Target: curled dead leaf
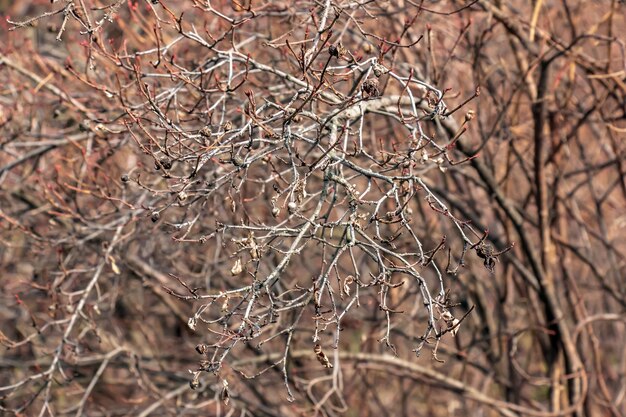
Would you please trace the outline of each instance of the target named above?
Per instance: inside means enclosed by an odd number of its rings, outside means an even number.
[[[231,269],[231,275],[234,276],[241,274],[243,270],[242,263],[240,258],[238,258]]]

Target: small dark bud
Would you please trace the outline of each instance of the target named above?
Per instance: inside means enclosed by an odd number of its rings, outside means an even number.
[[[206,345],[202,344],[198,344],[195,349],[200,354],[204,354],[207,352],[208,348]]]
[[[160,217],[160,213],[155,211],[155,212],[152,213],[151,218],[152,222],[156,223],[159,219]]]
[[[172,162],[169,158],[165,157],[160,160],[160,162],[161,166],[166,170],[168,170],[172,168]]]
[[[130,179],[128,174],[124,174],[121,176],[121,180],[124,184],[125,183],[129,182]]]
[[[338,48],[334,45],[330,45],[328,51],[330,55],[337,58],[339,55]]]

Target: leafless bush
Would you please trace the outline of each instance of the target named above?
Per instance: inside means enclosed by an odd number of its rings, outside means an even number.
[[[436,416],[484,409],[504,415],[623,415],[626,388],[622,323],[625,304],[623,218],[625,196],[624,157],[625,70],[622,5],[537,1],[533,7],[517,2],[358,1],[124,1],[72,0],[32,6],[11,5],[0,62],[5,90],[1,96],[0,223],[4,241],[0,341],[7,349],[0,363],[0,408],[16,415],[146,415],[153,414],[330,415],[411,415],[417,405]]]

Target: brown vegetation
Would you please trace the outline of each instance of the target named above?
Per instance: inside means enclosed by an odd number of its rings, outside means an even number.
[[[0,56],[0,338],[0,410],[11,415],[132,415],[375,416],[388,415],[621,416],[626,413],[625,281],[626,133],[626,6],[618,0],[452,1],[415,0],[367,1],[52,0],[0,4],[4,15]]]

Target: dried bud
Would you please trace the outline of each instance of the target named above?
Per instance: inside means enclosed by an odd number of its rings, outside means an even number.
[[[152,222],[156,223],[159,219],[160,217],[160,213],[156,211],[151,214],[151,218]]]
[[[469,122],[470,121],[474,118],[475,114],[476,113],[472,110],[470,110],[466,113],[465,118],[465,122]]]
[[[224,403],[224,404],[228,405],[230,398],[230,396],[228,388],[229,384],[226,380],[222,380],[222,385],[223,385],[222,389],[220,393],[220,398]]]
[[[353,227],[352,225],[351,225],[347,227],[346,232],[346,240],[349,246],[353,246],[355,243],[355,241]]]
[[[249,245],[250,249],[250,255],[253,260],[257,260],[259,259],[261,254],[260,253],[258,246],[254,238],[254,233],[250,231],[247,241]]]
[[[188,196],[186,192],[184,191],[182,191],[178,193],[178,200],[182,202],[186,200]]]
[[[314,352],[316,355],[318,361],[326,368],[333,368],[333,366],[329,359],[323,351],[320,345],[316,344],[314,347]]]
[[[195,349],[199,354],[205,354],[208,350],[208,346],[204,344],[198,344]]]
[[[207,137],[210,137],[212,134],[211,129],[208,127],[210,126],[205,126],[199,131],[200,135]]]
[[[161,168],[159,167],[163,167],[163,169],[168,170],[172,168],[172,162],[169,158],[165,157],[164,157],[160,159],[158,163],[155,164],[155,167],[157,170]]]
[[[339,57],[344,56],[346,53],[347,55],[347,50],[343,45],[342,43],[338,43],[336,46]]]
[[[124,183],[126,183],[130,181],[129,175],[127,174],[123,174],[121,177],[121,181]]]
[[[362,89],[363,91],[366,95],[366,97],[378,97],[380,94],[378,87],[378,83],[379,84],[377,79],[367,79],[363,84]]]
[[[226,132],[230,132],[228,131],[232,130],[232,122],[230,121],[226,121],[222,126],[223,131]]]
[[[288,203],[288,210],[290,214],[294,214],[296,212],[297,208],[297,204],[294,202],[292,201]]]
[[[334,45],[330,45],[328,49],[329,54],[334,57],[339,57],[339,53],[337,47]]]
[[[280,209],[278,207],[274,207],[271,212],[273,217],[278,217],[278,216],[280,213]]]

